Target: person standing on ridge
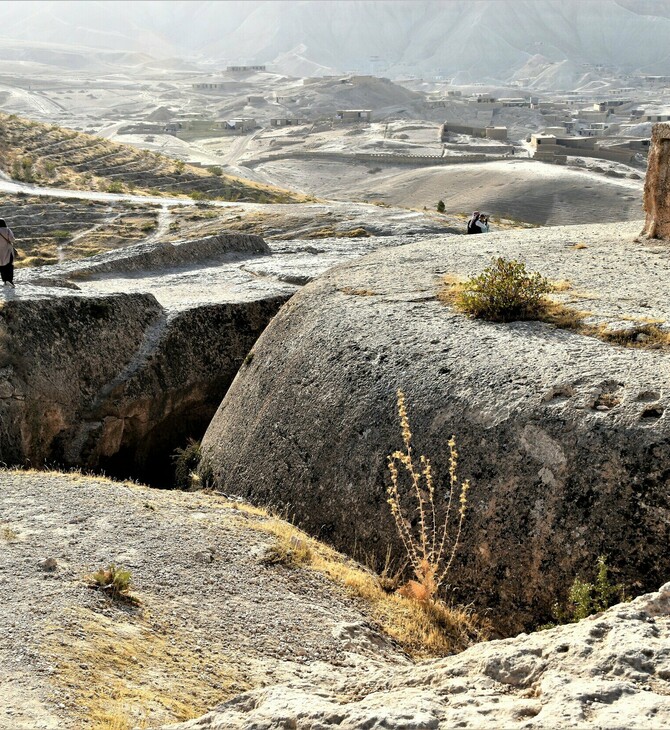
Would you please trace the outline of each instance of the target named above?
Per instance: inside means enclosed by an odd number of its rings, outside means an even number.
[[[15,238],[11,230],[6,224],[5,220],[0,218],[0,275],[4,286],[8,284],[14,289],[13,277],[14,261],[16,255],[15,242]]]
[[[467,222],[467,233],[470,234],[489,232],[489,222],[488,224],[489,217],[486,213],[475,211]]]

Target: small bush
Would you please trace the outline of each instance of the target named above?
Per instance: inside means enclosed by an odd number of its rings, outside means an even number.
[[[193,489],[197,484],[197,469],[202,457],[201,445],[199,441],[189,439],[185,447],[176,449],[171,457],[174,465],[175,473],[175,486],[180,489]]]
[[[107,188],[107,192],[112,193],[121,193],[124,191],[123,184],[119,181],[114,181],[109,184]]]
[[[579,577],[575,578],[568,594],[567,606],[561,607],[558,603],[554,605],[552,613],[555,623],[546,624],[540,628],[550,628],[558,624],[574,623],[594,614],[604,611],[617,603],[628,601],[629,599],[622,584],[613,584],[609,577],[609,569],[604,555],[600,555],[596,562],[596,580],[592,583],[584,581]]]
[[[439,200],[436,207],[438,213],[444,213],[446,208],[445,204],[443,200]]]
[[[223,169],[219,166],[211,166],[206,168],[209,173],[215,176],[220,177],[223,175]]]
[[[508,260],[501,257],[497,259],[479,275],[467,281],[456,299],[456,306],[473,317],[502,322],[538,318],[543,312],[547,304],[544,295],[553,291],[553,287],[546,278],[537,272],[528,272],[524,264],[515,260]]]
[[[131,572],[115,565],[111,564],[106,568],[102,568],[91,575],[91,587],[102,591],[112,599],[126,601],[137,605],[140,601],[130,593],[131,585]]]
[[[51,232],[52,237],[59,241],[64,241],[70,238],[72,234],[68,230],[55,230]]]

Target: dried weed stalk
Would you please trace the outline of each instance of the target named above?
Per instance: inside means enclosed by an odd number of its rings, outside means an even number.
[[[391,483],[387,490],[389,504],[397,529],[416,580],[411,580],[400,590],[403,595],[425,602],[432,600],[450,571],[459,543],[467,506],[467,494],[470,487],[469,479],[459,483],[457,476],[458,453],[454,436],[449,441],[449,485],[445,496],[446,510],[443,518],[438,518],[434,482],[429,459],[422,455],[415,461],[411,444],[412,435],[403,392],[398,389],[397,402],[402,431],[404,450],[397,450],[387,457]],[[413,496],[415,513],[411,516],[419,523],[415,529],[412,524],[412,520],[404,510],[402,504],[401,472],[405,474],[409,483],[409,493]],[[454,503],[458,493],[458,508]]]

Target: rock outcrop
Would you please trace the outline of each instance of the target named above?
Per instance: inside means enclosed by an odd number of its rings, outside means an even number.
[[[216,235],[171,243],[160,241],[143,243],[80,260],[17,272],[18,289],[1,292],[5,303],[0,312],[0,461],[9,464],[56,464],[103,470],[118,476],[132,476],[153,484],[171,485],[171,455],[175,448],[184,446],[188,437],[200,438],[248,352],[275,312],[298,288],[333,265],[385,246],[397,246],[412,240],[407,234],[357,239],[297,240],[268,243],[258,235],[227,231]],[[408,231],[417,215],[373,207],[378,222],[388,221],[389,231]],[[327,206],[317,206],[323,215]]]
[[[670,583],[659,590],[581,622],[538,633],[478,645],[454,657],[422,663],[408,668],[386,668],[359,677],[337,671],[325,673],[318,686],[305,681],[256,690],[235,698],[200,719],[173,726],[172,730],[229,730],[284,727],[302,729],[336,727],[346,730],[362,728],[388,728],[394,730],[426,730],[430,728],[516,728],[549,730],[575,728],[610,730],[637,728],[660,730],[670,725]]]
[[[644,196],[644,208],[647,214],[645,226],[645,233],[651,238],[657,238],[670,239],[670,123],[654,124],[652,132],[651,146],[648,158],[648,166],[645,183]]]
[[[537,322],[497,324],[469,319],[436,299],[444,274],[466,276],[481,271],[495,254],[519,258],[554,280],[568,280],[560,297],[577,309],[590,308],[590,323],[629,331],[634,344],[644,343],[646,322],[668,317],[670,261],[666,248],[632,243],[640,225],[586,226],[490,234],[473,241],[456,236],[379,252],[330,272],[298,293],[280,312],[252,350],[253,360],[237,376],[204,438],[202,470],[222,490],[282,508],[310,532],[351,553],[384,555],[389,544],[397,549],[395,528],[386,504],[387,455],[401,445],[394,394],[399,387],[406,392],[417,452],[430,456],[441,486],[447,476],[447,441],[454,432],[461,453],[460,476],[472,480],[468,518],[451,578],[458,598],[490,612],[501,632],[515,632],[546,621],[555,600],[563,600],[576,574],[592,579],[597,555],[605,554],[617,577],[635,593],[663,583],[670,573],[667,545],[670,534],[670,424],[665,414],[670,363],[666,350],[627,348]]]
[[[135,477],[155,484],[168,483],[171,453],[190,436],[202,434],[250,348],[287,297],[280,294],[251,301],[214,304],[168,314],[151,294],[120,294],[103,297],[64,296],[45,299],[7,302],[0,312],[3,354],[0,372],[0,452],[3,463],[39,466],[56,463]]]
[[[102,469],[120,476],[132,476],[159,485],[170,485],[172,452],[189,438],[201,436],[253,343],[295,288],[276,283],[244,286],[239,277],[240,267],[271,256],[270,249],[260,236],[230,233],[179,243],[143,244],[50,268],[48,277],[39,269],[21,271],[19,288],[8,295],[0,314],[1,353],[0,386],[0,460],[7,464],[56,464],[87,469]],[[169,297],[170,285],[191,278],[178,297]],[[207,267],[210,272],[196,297],[197,279]],[[163,292],[156,289],[155,279],[166,283]],[[238,287],[224,286],[232,280]]]

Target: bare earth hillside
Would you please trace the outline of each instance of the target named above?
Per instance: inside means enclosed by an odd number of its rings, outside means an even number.
[[[115,193],[130,192],[187,195],[200,199],[215,198],[219,199],[264,202],[298,202],[301,198],[285,190],[255,183],[222,174],[220,170],[201,169],[170,158],[57,126],[32,121],[12,115],[0,114],[0,167],[17,181],[85,190],[102,190]]]
[[[325,663],[352,667],[362,660],[371,667],[387,660],[404,664],[409,661],[394,644],[371,626],[372,612],[348,597],[345,590],[314,570],[283,565],[265,556],[278,541],[277,522],[222,497],[161,491],[98,479],[32,472],[0,474],[3,502],[0,520],[0,580],[5,596],[0,606],[0,727],[4,730],[34,730],[38,728],[101,728],[120,730],[193,717],[245,689],[306,677]],[[89,587],[91,572],[114,563],[130,570],[138,605],[110,599]]]

